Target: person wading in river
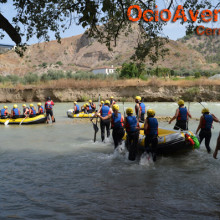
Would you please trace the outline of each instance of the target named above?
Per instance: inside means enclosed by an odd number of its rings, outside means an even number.
[[[47,118],[47,123],[49,123],[50,117],[51,115],[52,122],[55,122],[55,119],[53,113],[53,109],[54,103],[49,96],[48,98],[47,96],[47,101],[45,102],[45,106]]]
[[[192,117],[189,111],[188,111],[186,107],[184,107],[184,102],[183,100],[179,100],[178,102],[179,108],[177,108],[176,112],[172,119],[169,122],[170,125],[172,121],[176,119],[176,123],[174,127],[174,130],[180,130],[178,129],[184,130],[188,130],[188,118],[192,118]]]
[[[113,139],[114,141],[114,145],[116,149],[120,143],[121,145],[122,139],[125,133],[123,125],[124,119],[123,115],[119,112],[119,106],[116,104],[114,104],[112,108],[113,112],[113,113],[108,114],[107,116],[103,117],[100,115],[96,115],[102,120],[111,119],[111,128],[113,129],[112,134]]]
[[[200,140],[200,145],[204,138],[205,140],[205,145],[208,153],[212,152],[211,151],[211,150],[210,146],[209,146],[212,134],[211,131],[213,121],[218,122],[220,121],[212,114],[211,115],[208,108],[204,108],[201,113],[203,114],[200,118],[200,122],[196,131],[196,135],[201,128],[201,130],[199,134]]]
[[[149,109],[147,112],[147,117],[144,124],[144,132],[146,136],[145,139],[145,149],[147,153],[151,152],[152,154],[153,160],[155,163],[156,159],[157,150],[158,140],[158,122],[156,118],[154,118],[155,114],[155,112],[153,109]],[[141,131],[143,129],[142,127]]]
[[[136,102],[135,109],[135,110],[137,118],[139,118],[139,121],[144,122],[145,118],[146,108],[144,103],[142,101],[141,103],[141,98],[140,96],[136,96],[135,99],[135,104]]]
[[[215,150],[213,154],[213,158],[216,159],[217,159],[218,152],[220,149],[220,134],[219,132],[219,136],[218,136]]]
[[[128,148],[129,154],[128,159],[132,161],[133,161],[136,159],[137,149],[139,137],[139,124],[136,117],[134,116],[133,115],[133,109],[131,108],[127,108],[126,111],[127,117],[125,118],[124,125],[125,128],[127,133],[126,144],[127,150]]]
[[[110,101],[108,100],[106,100],[104,104],[105,105],[101,107],[96,114],[97,116],[99,112],[101,117],[100,123],[101,133],[101,137],[102,143],[105,139],[105,130],[106,128],[107,136],[108,138],[110,135],[110,118],[106,119],[104,119],[107,115],[112,114],[112,109],[110,107]]]

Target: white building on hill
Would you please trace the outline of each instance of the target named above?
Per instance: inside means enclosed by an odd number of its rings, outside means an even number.
[[[94,69],[91,71],[95,74],[104,74],[108,75],[116,72],[114,71],[116,70],[113,66],[112,64],[112,67],[102,67]]]

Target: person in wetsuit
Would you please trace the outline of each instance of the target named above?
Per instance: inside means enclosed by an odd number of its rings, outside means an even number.
[[[212,114],[210,114],[210,112],[208,108],[204,108],[203,110],[202,108],[202,116],[200,118],[200,122],[196,131],[196,135],[200,129],[199,135],[200,141],[200,145],[204,138],[205,140],[205,145],[208,153],[212,152],[211,151],[210,145],[210,142],[212,134],[211,130],[213,122],[213,121],[218,122],[220,121]]]
[[[188,119],[192,117],[190,113],[187,109],[188,108],[184,107],[184,102],[183,100],[179,100],[178,102],[179,108],[177,108],[176,112],[172,119],[169,122],[170,125],[172,121],[176,119],[176,123],[174,127],[174,130],[180,130],[178,129],[184,130],[188,130]]]

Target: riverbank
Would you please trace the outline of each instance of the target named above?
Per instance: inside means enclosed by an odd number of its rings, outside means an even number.
[[[13,88],[0,88],[0,102],[7,102],[11,103],[44,101],[46,96],[50,96],[55,102],[72,102],[73,100],[80,101],[86,101],[89,99],[98,100],[98,96],[100,93],[102,99],[108,99],[113,95],[117,101],[133,101],[135,96],[139,95],[143,98],[145,102],[174,102],[181,98],[187,101],[197,101],[202,99],[204,101],[214,101],[212,102],[220,101],[220,80],[215,80],[201,79],[192,81],[188,80],[180,80],[178,81],[155,79],[153,80],[143,81],[135,80],[97,81],[84,81],[78,80],[73,81],[69,80],[64,80],[52,82],[45,84],[23,86],[19,85]]]

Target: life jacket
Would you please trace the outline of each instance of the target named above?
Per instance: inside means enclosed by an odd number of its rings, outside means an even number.
[[[114,128],[122,128],[123,126],[123,120],[121,116],[121,112],[120,114],[119,112],[117,118],[115,113],[112,113],[111,127]]]
[[[80,108],[79,105],[76,104],[75,109],[76,107],[75,111],[79,111]]]
[[[6,109],[1,109],[1,116],[6,116]]]
[[[87,108],[88,110],[92,110],[92,108],[90,104]]]
[[[205,129],[211,129],[213,121],[213,116],[209,114],[203,114],[204,118],[202,122],[202,127],[200,128]]]
[[[32,108],[31,106],[30,111],[30,115],[36,115],[36,112],[33,106]]]
[[[38,112],[40,109],[40,114],[43,114],[44,113],[44,109],[43,106],[39,106],[38,108]]]
[[[30,111],[28,107],[24,107],[26,108],[23,108],[23,115],[26,111],[26,109],[28,109],[27,113],[28,115]]]
[[[187,121],[187,113],[188,115],[187,110],[186,108],[179,107],[179,115],[178,113],[177,121]]]
[[[157,119],[152,117],[149,117],[147,118],[148,122],[148,128],[146,132],[146,134],[153,135],[158,135],[158,123]]]
[[[141,102],[139,105],[140,107],[141,114],[145,114],[145,104]]]
[[[95,108],[93,103],[90,104],[92,105],[90,105],[92,109],[93,110],[97,109]]]
[[[104,117],[108,115],[109,113],[110,115],[110,107],[106,105],[105,105],[101,108],[101,112],[100,112],[102,117]]]
[[[46,110],[50,110],[54,107],[53,106],[51,101],[47,101],[45,104],[45,105]]]
[[[129,132],[133,132],[137,131],[136,127],[138,126],[137,120],[135,116],[127,116],[126,119],[126,131]]]
[[[20,114],[19,110],[20,109],[16,108],[11,109],[13,110],[13,116],[19,116]]]
[[[112,105],[116,103],[114,99],[110,100],[110,105]]]

